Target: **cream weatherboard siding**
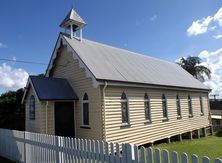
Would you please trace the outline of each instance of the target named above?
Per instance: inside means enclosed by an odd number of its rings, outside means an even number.
[[[202,93],[179,91],[162,90],[154,89],[150,89],[119,87],[110,87],[108,86],[106,90],[105,107],[106,141],[112,142],[127,143],[134,143],[140,145],[159,140],[165,138],[173,136],[193,130],[209,126],[209,118],[208,93]],[[128,98],[130,123],[131,126],[123,127],[121,126],[122,122],[121,115],[121,105],[120,101],[121,95],[124,90]],[[144,95],[146,91],[150,97],[151,111],[151,115],[152,123],[145,123],[144,106]],[[161,101],[162,93],[166,94],[167,101],[167,105],[169,121],[163,122],[163,118],[162,105]],[[177,119],[176,98],[176,94],[180,95],[181,103],[182,115],[182,119]],[[188,106],[187,97],[189,93],[192,98],[193,117],[189,119],[188,112]],[[201,116],[199,96],[202,95],[203,97],[204,114],[205,115]]]
[[[44,132],[43,119],[42,114],[44,111],[44,110],[41,105],[42,105],[40,101],[39,102],[38,98],[34,92],[32,87],[30,85],[29,90],[27,94],[25,106],[26,110],[25,108],[26,121],[25,119],[26,127],[26,131],[42,133]],[[35,100],[35,118],[34,120],[30,120],[29,115],[29,100],[32,95],[34,96]]]
[[[63,78],[67,79],[68,81],[79,98],[79,100],[75,101],[75,116],[74,118],[76,122],[76,137],[79,138],[88,138],[93,139],[102,140],[102,117],[101,100],[100,87],[94,88],[93,85],[92,78],[86,76],[86,74],[85,69],[80,67],[79,62],[78,60],[73,58],[73,54],[72,53],[67,51],[67,48],[63,48],[58,55],[55,61],[55,64],[52,69],[50,77]],[[82,100],[84,93],[87,93],[89,98],[89,119],[90,129],[82,128],[81,127],[81,118]],[[51,121],[48,125],[53,127],[52,123],[53,121],[52,119]]]
[[[42,113],[41,111],[42,117],[42,123],[43,133],[45,133],[53,135],[55,134],[55,128],[54,113],[54,101],[48,101],[47,110],[47,129],[46,126],[46,101],[43,101],[42,104]]]

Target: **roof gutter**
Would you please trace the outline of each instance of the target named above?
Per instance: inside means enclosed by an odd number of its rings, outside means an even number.
[[[129,82],[117,81],[113,80],[109,80],[109,86],[113,86],[126,87],[130,87],[147,88],[158,89],[175,90],[187,91],[200,92],[208,92],[208,94],[211,90],[210,88],[208,89],[195,88],[189,87],[171,86],[163,85],[153,84],[139,83]],[[104,85],[104,81],[105,80],[101,79],[96,80],[98,81],[99,85]]]
[[[104,120],[103,124],[104,126],[103,127],[104,131],[103,135],[104,139],[103,137],[104,141],[106,141],[106,124],[105,119],[106,121],[105,110],[105,98],[106,94],[105,96],[105,91],[108,85],[107,81],[105,81],[104,83],[103,92],[102,90],[103,96],[103,110],[102,115],[103,113],[103,120]]]

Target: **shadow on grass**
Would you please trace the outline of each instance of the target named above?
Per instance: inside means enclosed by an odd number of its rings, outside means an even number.
[[[0,163],[16,163],[13,161],[9,160],[2,157],[0,157]]]
[[[218,131],[215,135],[215,136],[220,137],[222,137],[222,130]]]

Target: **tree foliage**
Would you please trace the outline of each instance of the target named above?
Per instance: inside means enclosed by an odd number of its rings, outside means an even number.
[[[211,77],[211,71],[206,67],[202,65],[201,64],[201,59],[198,57],[193,56],[189,56],[186,58],[182,57],[178,63],[180,66],[192,75],[197,79],[203,82],[204,80],[205,82],[205,76],[207,76],[209,80]]]
[[[3,128],[15,129],[20,130],[24,130],[25,117],[24,112],[24,107],[21,103],[22,98],[24,91],[23,89],[20,89],[16,91],[9,91],[5,93],[3,93],[0,97],[0,127]]]

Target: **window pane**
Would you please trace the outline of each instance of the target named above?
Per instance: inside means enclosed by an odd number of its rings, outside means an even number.
[[[168,114],[167,116],[167,105],[165,96],[163,93],[162,98],[162,102],[163,116],[165,118],[167,118]]]
[[[125,93],[123,91],[121,98],[121,99],[126,100],[127,98]]]
[[[122,111],[122,123],[128,123],[128,111],[127,102],[123,102],[121,103]]]
[[[162,105],[163,109],[163,117],[167,118],[167,114],[166,105],[166,101],[163,101],[163,107]]]
[[[150,105],[149,101],[145,101],[144,103],[145,109],[145,118],[146,120],[150,120],[151,119],[150,112]]]
[[[83,103],[83,124],[85,125],[89,125],[89,104],[87,103]]]
[[[203,103],[202,96],[200,96],[200,106],[201,112],[203,115]]]
[[[35,118],[35,99],[33,95],[30,97],[29,104],[29,119],[34,120]]]
[[[192,103],[191,98],[192,97],[188,96],[188,103],[189,111],[189,115],[193,115],[192,110]]]
[[[181,116],[181,109],[179,96],[177,95],[176,99],[177,107],[177,115],[180,116]]]
[[[83,99],[83,100],[87,101],[85,100],[88,100],[88,96],[85,92]]]

